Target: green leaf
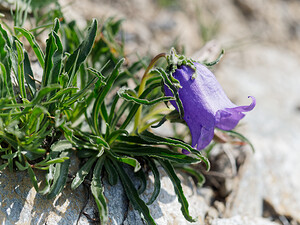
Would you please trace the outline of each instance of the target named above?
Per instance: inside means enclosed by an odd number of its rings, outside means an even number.
[[[115,168],[114,167],[111,160],[107,158],[104,162],[104,166],[108,176],[108,180],[109,184],[113,186],[114,185],[118,182],[118,175]]]
[[[8,154],[4,155],[1,155],[1,158],[4,159],[12,159],[17,157],[18,153],[19,152],[16,152]]]
[[[27,167],[31,165],[27,164],[26,166],[24,166],[20,163],[17,161],[15,161],[15,163],[17,167],[20,171],[23,171],[29,168]]]
[[[93,78],[85,87],[76,93],[72,95],[72,97],[64,102],[63,106],[65,106],[65,107],[70,105],[77,101],[78,99],[82,98],[89,93],[88,91],[92,86],[98,79],[97,78]]]
[[[39,192],[39,190],[36,176],[33,170],[30,165],[28,165],[27,170],[32,183],[36,191]]]
[[[160,192],[161,186],[160,178],[160,174],[155,163],[151,158],[148,157],[146,158],[149,166],[154,176],[154,189],[152,194],[150,198],[147,203],[147,205],[151,205],[156,199],[158,196]]]
[[[121,59],[117,64],[110,75],[107,79],[106,84],[101,91],[96,99],[94,104],[92,113],[93,121],[94,128],[96,132],[96,134],[100,135],[100,132],[98,122],[98,118],[101,106],[103,102],[105,97],[109,91],[113,83],[117,77],[119,73],[119,69],[124,61],[124,59]]]
[[[79,136],[86,138],[84,139],[88,139],[88,143],[84,143],[86,144],[90,144],[95,146],[100,145],[107,149],[110,149],[110,147],[108,143],[107,144],[106,140],[101,137],[91,134],[87,132],[83,132],[78,129],[75,130],[76,134],[81,135]]]
[[[53,180],[54,176],[55,169],[54,165],[50,165],[49,168],[48,172],[45,176],[45,188],[44,186],[43,190],[39,191],[40,194],[44,195],[48,193],[49,193],[50,189],[50,185]]]
[[[98,209],[100,221],[101,221],[101,224],[107,224],[108,222],[108,213],[106,201],[104,194],[104,191],[102,185],[101,178],[101,174],[102,168],[105,158],[106,157],[102,157],[100,158],[99,158],[96,164],[93,172],[93,176],[91,185],[91,189],[92,195],[93,195]]]
[[[93,46],[96,35],[97,29],[97,20],[94,19],[89,29],[86,37],[80,45],[71,55],[68,59],[66,63],[66,66],[65,71],[69,74],[70,74],[75,61],[77,57],[77,62],[76,65],[74,73],[75,72],[76,73],[80,66],[86,59],[87,57],[90,53]],[[78,59],[77,56],[77,54],[78,55]]]
[[[0,171],[4,170],[8,165],[8,163],[3,163],[5,164],[0,165]]]
[[[138,134],[141,138],[150,143],[160,145],[168,145],[186,149],[188,151],[192,153],[195,152],[199,152],[193,148],[188,144],[180,140],[158,136],[146,130]]]
[[[117,143],[113,145],[111,150],[116,153],[123,154],[125,154],[135,156],[146,156],[164,159],[167,159],[177,163],[198,163],[199,159],[194,158],[187,155],[178,153],[179,152],[174,152],[168,149],[159,147],[138,145],[125,143]]]
[[[71,143],[67,140],[60,140],[55,143],[51,145],[51,151],[54,152],[62,152],[67,150],[72,149],[73,145],[72,147],[72,143]]]
[[[52,60],[53,66],[51,70],[51,74],[49,77],[48,84],[54,84],[58,83],[58,78],[60,74],[62,65],[63,49],[61,41],[59,37],[56,32],[52,32],[52,34],[54,38],[56,49],[52,57]]]
[[[9,47],[11,48],[12,46],[11,47],[11,42],[6,31],[3,29],[1,23],[0,26],[0,31],[3,37],[3,38],[8,46]]]
[[[47,94],[56,89],[58,89],[61,87],[57,84],[54,84],[50,85],[46,87],[41,88],[39,92],[38,92],[36,96],[32,101],[31,103],[33,104],[37,104],[40,103],[40,102]]]
[[[133,167],[134,168],[134,172],[136,172],[140,170],[141,168],[141,166],[139,162],[134,158],[133,158],[126,156],[118,156],[114,155],[114,158],[121,162],[125,163]]]
[[[143,200],[141,200],[136,189],[135,188],[131,180],[124,170],[121,163],[114,160],[113,161],[114,165],[118,173],[121,180],[127,196],[132,205],[133,205],[134,209],[138,210],[143,216],[143,217],[149,225],[156,225],[156,224],[150,213],[150,211],[149,209]]]
[[[162,102],[170,101],[176,99],[173,97],[168,97],[170,96],[164,97],[160,97],[156,99],[152,100],[142,99],[132,96],[132,94],[136,94],[134,91],[126,87],[122,87],[122,88],[117,91],[119,92],[117,92],[119,96],[128,101],[131,101],[138,104],[147,105],[153,105]]]
[[[217,64],[218,62],[219,64],[219,62],[225,53],[225,51],[226,50],[222,49],[220,54],[219,55],[217,59],[211,62],[202,62],[202,64],[204,64],[206,66],[213,66]]]
[[[127,117],[126,119],[120,127],[120,129],[125,129],[132,120],[134,116],[138,110],[140,106],[139,104],[134,104],[130,110],[130,112]],[[154,83],[152,84],[146,89],[144,91],[140,96],[141,99],[146,98],[148,94],[150,94],[153,90],[154,89],[161,86],[161,84],[159,81],[158,83]]]
[[[253,145],[246,137],[239,133],[235,131],[231,130],[228,131],[222,130],[222,132],[228,133],[233,136],[234,136],[247,143],[248,143],[251,148],[254,153],[255,151],[255,149]]]
[[[41,165],[49,165],[59,163],[63,163],[64,161],[69,159],[69,157],[59,157],[61,158],[57,158],[49,160],[43,164]]]
[[[53,66],[53,56],[55,52],[56,50],[57,52],[58,47],[55,42],[55,38],[53,34],[55,32],[51,31],[53,32],[49,33],[48,38],[46,42],[46,48],[45,59],[45,63],[43,68],[42,85],[44,87],[48,85],[50,77],[51,77],[51,73]]]
[[[191,175],[195,178],[196,178],[197,182],[197,184],[199,187],[203,187],[202,186],[205,182],[205,177],[200,172],[189,166],[186,165],[182,167],[180,165],[178,168]]]
[[[188,202],[184,194],[182,189],[181,182],[177,176],[172,165],[166,160],[158,160],[163,167],[166,172],[171,180],[173,184],[175,192],[178,198],[178,200],[181,205],[181,210],[186,220],[187,220],[190,222],[196,222],[196,220],[191,217],[189,213],[188,206],[189,208]]]
[[[98,157],[92,157],[77,171],[76,175],[71,184],[71,189],[75,190],[84,180],[85,178],[88,174],[90,170],[97,158]]]
[[[49,101],[50,102],[51,102],[60,98],[61,98],[61,97],[73,92],[74,91],[78,90],[78,88],[76,87],[68,87],[70,88],[65,88],[57,92],[56,93]]]
[[[70,162],[70,160],[66,160],[62,163],[60,163],[55,166],[55,171],[52,185],[51,186],[49,192],[47,196],[48,199],[54,198],[56,196],[61,192],[64,187],[66,183]],[[70,157],[71,153],[69,151],[65,151],[60,154],[60,157]]]
[[[44,55],[40,47],[36,41],[35,38],[30,32],[23,28],[19,27],[15,27],[14,29],[19,32],[27,39],[33,50],[42,68],[43,66],[44,68]]]
[[[114,142],[116,138],[117,139],[120,135],[124,135],[128,136],[129,134],[127,130],[120,129],[115,131],[114,131],[111,133],[110,134],[107,139],[108,143],[110,144]]]
[[[119,96],[117,95],[115,95],[110,111],[107,123],[110,125],[112,125],[113,118],[115,115],[115,110],[117,103],[119,99]]]
[[[177,101],[175,101],[178,108],[179,113],[182,119],[184,116],[184,111],[182,103],[179,97],[179,94],[177,89],[171,80],[167,75],[163,69],[159,68],[158,68],[154,70],[156,71],[160,74],[163,79],[164,84],[167,86],[172,93],[176,100]]]
[[[13,68],[15,68],[15,72],[14,70],[18,83],[19,89],[20,89],[20,93],[22,98],[26,98],[26,93],[25,80],[23,63],[24,61],[24,54],[23,45],[20,41],[16,40],[15,39],[15,44],[17,56],[17,63],[16,61],[14,62],[18,64]]]
[[[140,186],[138,190],[139,195],[141,195],[146,190],[147,184],[147,178],[145,173],[141,168],[140,170],[136,172],[136,174],[140,181]]]
[[[209,160],[199,151],[193,148],[188,144],[182,141],[177,139],[167,138],[159,136],[156,135],[146,130],[141,133],[138,134],[141,138],[148,142],[152,144],[159,145],[161,144],[166,145],[178,147],[183,148],[192,153],[196,156],[206,164],[207,170],[209,170],[210,166]]]
[[[34,96],[36,92],[36,87],[34,78],[29,59],[27,52],[24,52],[24,71],[25,79],[30,91],[31,95]]]

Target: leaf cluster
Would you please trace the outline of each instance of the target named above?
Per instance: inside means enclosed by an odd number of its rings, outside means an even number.
[[[92,20],[85,32],[79,30],[74,23],[67,23],[63,20],[55,19],[46,42],[44,50],[37,40],[37,29],[30,31],[16,25],[10,33],[0,23],[0,144],[1,170],[5,169],[27,171],[37,192],[51,198],[57,196],[63,189],[67,182],[72,156],[80,157],[80,166],[71,183],[71,188],[75,189],[86,180],[90,179],[90,188],[98,207],[100,219],[104,225],[108,219],[107,204],[103,192],[102,179],[106,176],[111,186],[121,181],[127,196],[133,207],[141,213],[148,224],[155,224],[147,205],[152,204],[160,192],[160,176],[157,166],[163,166],[173,183],[183,214],[187,220],[193,221],[188,210],[188,203],[183,193],[181,184],[174,170],[174,165],[188,165],[204,161],[209,168],[209,162],[203,155],[181,140],[159,136],[151,132],[150,126],[160,121],[165,115],[159,106],[173,98],[163,96],[161,89],[163,82],[162,78],[163,68],[157,72],[153,71],[153,76],[146,81],[144,91],[138,96],[139,84],[135,77],[136,73],[143,68],[144,62],[140,60],[130,65],[124,65],[124,44],[117,37],[121,22],[110,18],[102,24],[100,30],[96,20]],[[154,192],[146,204],[139,196],[145,191],[148,171],[154,174]],[[142,182],[138,190],[124,168],[124,164],[129,165]],[[139,131],[132,129],[134,119],[141,105],[144,105],[139,123]],[[41,185],[36,175],[37,170],[44,170],[44,178]],[[42,70],[41,78],[39,79],[32,64],[37,63]],[[129,89],[128,84],[129,79],[137,86],[133,89]],[[181,153],[181,149],[185,149],[192,154],[186,155]]]

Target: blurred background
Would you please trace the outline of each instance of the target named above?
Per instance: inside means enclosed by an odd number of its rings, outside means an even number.
[[[60,3],[66,6],[64,10],[66,17],[75,19],[106,18],[112,16],[124,19],[123,30],[126,42],[126,53],[129,57],[148,54],[154,56],[161,52],[168,52],[172,45],[182,52],[197,59],[202,58],[213,60],[223,47],[226,52],[220,63],[212,69],[228,95],[237,105],[249,105],[248,95],[256,96],[257,102],[256,108],[246,116],[238,129],[253,142],[256,152],[249,155],[232,195],[226,199],[225,217],[238,215],[263,216],[268,217],[280,224],[300,224],[300,125],[300,65],[299,61],[300,51],[300,0],[222,0],[169,0],[91,1],[64,1]]]
[[[300,66],[299,62],[300,54],[300,0],[294,0],[177,0],[109,0],[105,1],[95,0],[59,0],[66,20],[76,20],[79,26],[85,27],[88,19],[96,18],[103,21],[109,17],[123,19],[122,34],[125,40],[125,52],[129,61],[147,55],[152,57],[162,52],[168,52],[172,45],[192,58],[214,60],[223,48],[226,52],[220,63],[212,68],[217,78],[232,101],[238,105],[248,105],[251,101],[246,98],[250,95],[256,97],[257,103],[256,108],[248,114],[238,128],[245,136],[251,140],[256,150],[255,154],[249,153],[235,185],[230,191],[234,194],[225,199],[224,217],[231,217],[237,215],[247,215],[253,217],[267,217],[281,224],[300,224],[300,125]],[[6,12],[8,1],[0,1],[1,12]],[[36,1],[42,4],[51,4],[52,1]]]

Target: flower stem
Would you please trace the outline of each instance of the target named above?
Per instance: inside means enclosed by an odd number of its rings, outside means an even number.
[[[150,76],[149,72],[158,60],[159,59],[162,57],[166,57],[166,53],[160,53],[152,59],[150,63],[146,69],[143,75],[140,86],[139,85],[138,96],[140,96],[142,94],[145,88],[146,82],[147,80]],[[134,129],[133,132],[135,132],[138,127],[138,122],[139,124],[142,110],[142,105],[140,105],[135,117],[134,125]]]

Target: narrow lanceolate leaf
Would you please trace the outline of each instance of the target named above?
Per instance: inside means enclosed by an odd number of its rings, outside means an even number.
[[[44,195],[48,193],[49,193],[50,189],[50,185],[53,179],[54,175],[55,169],[54,165],[50,165],[49,168],[48,172],[45,176],[45,185],[43,189],[38,192],[43,195]]]
[[[127,196],[132,205],[133,205],[134,209],[138,210],[143,216],[143,217],[149,225],[156,225],[156,224],[150,213],[150,211],[149,209],[143,200],[141,200],[136,189],[135,188],[131,180],[124,170],[121,163],[117,162],[118,161],[113,160],[113,162],[121,180]]]
[[[128,136],[129,134],[127,130],[121,129],[117,129],[119,130],[114,131],[111,133],[110,134],[107,139],[108,143],[110,143],[110,144],[114,142],[114,140],[120,136],[121,135],[123,135]]]
[[[193,148],[188,144],[182,141],[177,139],[167,138],[159,136],[156,135],[146,130],[139,134],[138,134],[140,137],[149,143],[157,145],[161,144],[173,146],[183,148],[192,153],[200,160],[197,162],[203,161],[206,165],[208,171],[210,169],[210,165],[209,161],[200,151],[196,150]]]
[[[72,144],[67,140],[62,140],[58,141],[51,146],[51,151],[54,152],[62,152],[66,150],[72,149]]]
[[[138,194],[141,195],[146,190],[147,184],[147,178],[145,172],[146,171],[144,171],[141,169],[135,173],[137,177],[138,177],[140,181],[140,185],[138,190]]]
[[[167,96],[165,97],[160,97],[156,99],[151,100],[143,99],[138,98],[132,95],[133,93],[134,95],[134,91],[126,87],[122,87],[122,88],[118,90],[118,95],[124,99],[128,101],[131,101],[138,104],[147,105],[153,105],[162,102],[166,102],[172,100],[176,100],[174,99],[176,98]]]
[[[69,157],[59,157],[61,158],[57,158],[49,160],[43,164],[41,165],[49,165],[59,163],[63,163],[64,161],[69,159]]]
[[[197,182],[197,185],[201,187],[205,182],[205,177],[200,172],[189,166],[184,166],[182,167],[178,167],[178,168],[191,175],[195,178],[196,178]]]
[[[46,48],[45,61],[43,73],[42,80],[42,86],[44,87],[48,85],[49,81],[49,77],[51,76],[51,72],[53,67],[53,56],[55,52],[58,48],[55,42],[55,38],[53,34],[55,32],[51,32],[46,42]]]
[[[0,171],[5,169],[8,165],[8,163],[3,163],[5,164],[0,165]]]
[[[25,79],[30,91],[31,95],[34,96],[36,92],[36,87],[34,78],[33,73],[27,52],[24,52],[24,71]]]
[[[64,187],[66,183],[70,162],[70,160],[66,160],[62,163],[60,163],[55,166],[55,171],[54,175],[53,182],[50,188],[49,193],[47,196],[48,199],[54,198],[56,196],[61,192]],[[65,151],[60,154],[60,157],[70,157],[71,153],[69,151]]]
[[[50,102],[55,101],[53,100],[57,100],[59,99],[63,96],[76,91],[77,90],[79,89],[76,87],[68,87],[70,88],[65,88],[57,92],[56,93],[49,101]]]
[[[115,168],[114,167],[111,160],[107,158],[104,162],[104,166],[108,176],[108,180],[109,184],[113,186],[114,185],[118,182],[118,175]]]
[[[135,115],[137,112],[140,106],[140,104],[134,104],[130,110],[130,112],[127,117],[126,119],[121,126],[120,129],[125,129],[132,120]],[[161,86],[161,84],[159,81],[158,83],[154,83],[149,86],[140,96],[141,99],[146,98],[153,90],[154,89]]]
[[[186,220],[187,220],[190,222],[196,222],[196,220],[191,217],[189,213],[188,206],[189,208],[188,202],[184,194],[182,189],[181,182],[177,176],[172,165],[166,160],[159,160],[160,164],[161,164],[171,180],[173,184],[175,192],[178,198],[178,200],[181,205],[181,210]]]
[[[114,144],[112,147],[112,151],[116,153],[123,154],[125,154],[135,156],[146,156],[158,158],[163,159],[167,159],[174,162],[179,163],[195,163],[199,162],[199,159],[194,158],[187,155],[171,151],[165,148],[158,147],[152,146],[146,146],[138,145],[123,143],[117,143],[119,144]]]
[[[119,96],[117,95],[115,95],[110,111],[109,116],[107,123],[110,125],[112,125],[112,122],[115,115],[115,110],[117,103],[119,99]]]
[[[167,75],[163,69],[159,68],[156,69],[156,70],[161,76],[165,85],[169,88],[176,100],[177,101],[175,101],[178,108],[179,113],[182,119],[184,116],[184,111],[182,103],[179,97],[179,94],[177,89],[171,80]],[[173,79],[175,79],[174,77]]]
[[[75,189],[83,182],[85,178],[88,174],[90,170],[97,158],[98,157],[91,157],[78,171],[76,174],[76,175],[71,184],[71,188],[74,190]]]
[[[46,87],[41,88],[34,99],[33,99],[31,103],[34,105],[39,103],[47,94],[56,89],[59,89],[60,87],[60,85],[56,84],[51,84],[53,85],[49,85]]]
[[[75,94],[73,94],[71,98],[65,101],[63,105],[66,106],[70,105],[77,101],[79,99],[85,96],[85,95],[89,93],[88,90],[89,92],[89,90],[92,86],[98,79],[99,78],[93,78],[86,86]]]
[[[93,195],[98,209],[100,221],[101,221],[101,224],[107,224],[108,222],[108,213],[106,201],[104,194],[104,191],[102,186],[101,177],[101,173],[105,157],[100,157],[97,162],[96,164],[93,172],[93,176],[91,185],[91,189],[92,195]]]
[[[58,82],[58,78],[60,74],[62,65],[63,49],[61,41],[57,33],[56,32],[52,32],[53,38],[54,36],[54,40],[56,47],[56,49],[52,57],[52,60],[53,66],[51,70],[51,73],[49,77],[48,84],[57,84]]]
[[[33,170],[29,164],[27,167],[28,173],[30,177],[32,183],[36,191],[39,192],[39,190],[36,176]]]
[[[12,46],[11,47],[11,42],[6,31],[6,30],[3,29],[1,23],[0,25],[0,31],[3,37],[3,38],[8,46],[9,47],[11,48]]]
[[[150,143],[157,144],[169,145],[181,148],[183,148],[192,153],[193,152],[198,152],[198,151],[194,149],[188,144],[180,140],[174,139],[158,136],[146,130],[138,134],[141,138]]]
[[[27,169],[29,165],[28,163],[26,166],[23,166],[20,162],[16,161],[15,161],[15,165],[17,166],[18,170],[23,171]]]
[[[223,130],[221,131],[224,132],[228,133],[233,136],[234,136],[247,143],[248,143],[251,148],[254,153],[255,151],[255,149],[253,145],[246,137],[239,133],[235,131],[231,130],[227,131]]]
[[[20,93],[22,97],[22,98],[26,98],[26,95],[25,80],[23,63],[24,59],[24,52],[22,43],[17,40],[15,40],[16,52],[15,52],[17,55],[17,60],[16,62],[14,59],[14,64],[17,62],[17,66],[13,66],[14,69],[15,67],[15,74],[18,81],[19,89],[20,89]]]
[[[42,68],[43,66],[44,68],[44,55],[40,47],[36,41],[34,37],[30,32],[23,28],[17,27],[14,28],[14,29],[19,32],[27,39],[33,50]]]
[[[98,135],[100,134],[98,122],[98,118],[101,108],[101,106],[104,100],[105,96],[106,96],[118,75],[119,73],[119,69],[124,61],[124,59],[121,59],[117,64],[114,69],[110,75],[107,79],[106,84],[101,91],[95,101],[93,108],[92,114],[93,118],[93,122],[95,130]]]
[[[87,57],[90,53],[94,42],[97,30],[97,20],[94,19],[88,31],[88,33],[86,37],[80,45],[71,55],[68,59],[66,63],[66,66],[65,71],[69,74],[70,74],[76,60],[77,57],[77,61],[75,69],[75,74],[77,72],[81,64],[85,61]],[[77,56],[78,54],[78,58]]]
[[[134,172],[136,172],[140,170],[141,168],[141,166],[139,162],[134,158],[133,158],[126,156],[118,156],[114,155],[114,158],[121,162],[125,163],[133,167],[134,168]]]
[[[108,143],[107,144],[106,140],[98,136],[94,135],[91,134],[87,132],[83,132],[78,129],[76,129],[75,133],[79,134],[82,137],[89,140],[88,141],[86,144],[96,145],[100,145],[107,149],[110,149],[110,147]]]
[[[206,66],[212,66],[218,64],[216,63],[220,63],[219,62],[225,53],[225,51],[226,50],[222,49],[220,54],[219,55],[217,59],[211,62],[205,62],[201,63],[204,64]]]
[[[154,176],[154,189],[152,194],[150,198],[147,203],[147,205],[151,205],[156,199],[158,196],[160,192],[161,186],[160,178],[160,174],[155,163],[151,158],[147,158],[147,161],[150,168]]]

